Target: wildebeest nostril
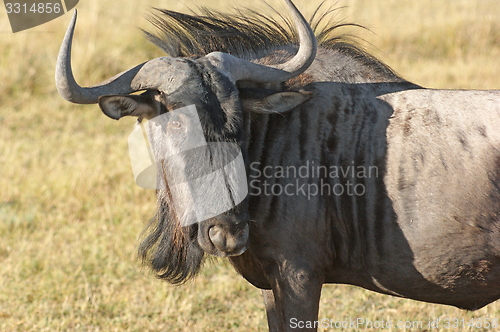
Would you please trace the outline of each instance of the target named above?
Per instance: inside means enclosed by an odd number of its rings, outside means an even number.
[[[233,234],[224,230],[224,228],[217,226],[213,226],[208,230],[209,237],[214,246],[221,251],[225,253],[230,254],[236,251],[240,251],[240,249],[244,248],[247,242],[249,233],[248,226],[246,224],[244,230],[237,233],[238,234]]]
[[[209,237],[211,241],[214,245],[216,247],[220,250],[222,251],[226,251],[226,238],[223,234],[223,230],[219,227],[218,226],[214,226],[209,229]]]

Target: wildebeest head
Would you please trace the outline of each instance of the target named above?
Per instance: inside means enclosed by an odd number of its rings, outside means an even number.
[[[200,57],[162,57],[151,60],[121,73],[106,81],[90,87],[80,87],[74,80],[71,68],[71,44],[76,21],[76,10],[63,41],[57,62],[56,73],[56,83],[59,93],[68,101],[80,104],[98,103],[104,114],[117,120],[125,116],[136,116],[139,122],[144,118],[151,119],[163,114],[172,113],[180,108],[192,105],[196,107],[203,134],[208,143],[221,142],[235,144],[243,150],[243,159],[246,160],[244,141],[245,136],[242,120],[242,112],[249,111],[264,113],[285,112],[311,99],[310,93],[295,91],[278,92],[262,96],[251,96],[244,101],[236,84],[243,81],[261,83],[283,82],[301,74],[311,65],[316,53],[316,41],[313,31],[293,4],[286,0],[296,25],[300,46],[295,56],[281,64],[269,66],[259,64],[221,52],[213,52]],[[157,190],[157,212],[150,226],[151,231],[141,244],[140,255],[151,264],[160,277],[175,283],[185,281],[199,270],[204,252],[218,256],[238,255],[245,251],[249,234],[247,199],[226,212],[198,223],[184,226],[176,212],[169,184],[165,177],[169,170],[158,166],[158,176],[166,182],[165,186]],[[192,131],[193,121],[185,116],[171,116],[165,126],[165,133],[173,133],[180,137]],[[196,161],[196,154],[181,158],[183,162],[192,166]],[[140,95],[132,94],[139,91],[146,91]],[[206,149],[201,153],[212,153]]]

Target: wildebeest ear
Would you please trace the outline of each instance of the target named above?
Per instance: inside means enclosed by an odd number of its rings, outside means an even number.
[[[137,116],[140,122],[143,118],[151,119],[159,114],[159,106],[154,97],[149,94],[143,94],[141,95],[129,95],[125,96],[117,95],[102,96],[98,98],[98,103],[103,113],[110,118],[117,120],[125,116]]]
[[[285,92],[280,92],[272,94],[264,98],[260,99],[243,99],[242,102],[244,108],[251,111],[259,113],[269,114],[276,113],[282,113],[291,110],[296,107],[301,105],[309,100],[313,97],[313,93],[306,91],[289,91]]]

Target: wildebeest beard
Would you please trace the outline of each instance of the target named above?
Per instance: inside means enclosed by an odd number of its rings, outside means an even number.
[[[145,231],[149,233],[142,241],[139,247],[139,255],[145,263],[149,264],[158,277],[172,283],[176,284],[183,283],[198,273],[201,267],[204,256],[204,252],[197,243],[198,224],[193,224],[182,227],[176,217],[172,209],[171,197],[167,189],[162,189],[157,191],[157,210],[148,227]]]

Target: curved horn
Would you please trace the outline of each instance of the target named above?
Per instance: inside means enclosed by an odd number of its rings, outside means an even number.
[[[267,66],[261,65],[220,52],[213,52],[207,55],[212,64],[226,71],[235,82],[241,80],[246,80],[265,83],[276,82],[282,82],[299,75],[305,71],[313,63],[317,49],[317,42],[313,31],[303,16],[290,0],[285,0],[293,17],[299,37],[299,47],[298,51],[294,57],[285,63],[277,65]]]
[[[73,35],[76,23],[77,13],[76,8],[66,33],[58,55],[55,78],[57,90],[63,98],[71,102],[81,104],[88,104],[97,103],[99,97],[103,95],[122,94],[126,94],[145,89],[154,89],[159,87],[165,78],[166,70],[175,59],[165,57],[159,58],[146,62],[119,74],[99,84],[89,87],[80,87],[76,82],[73,76],[71,65],[71,50]]]

